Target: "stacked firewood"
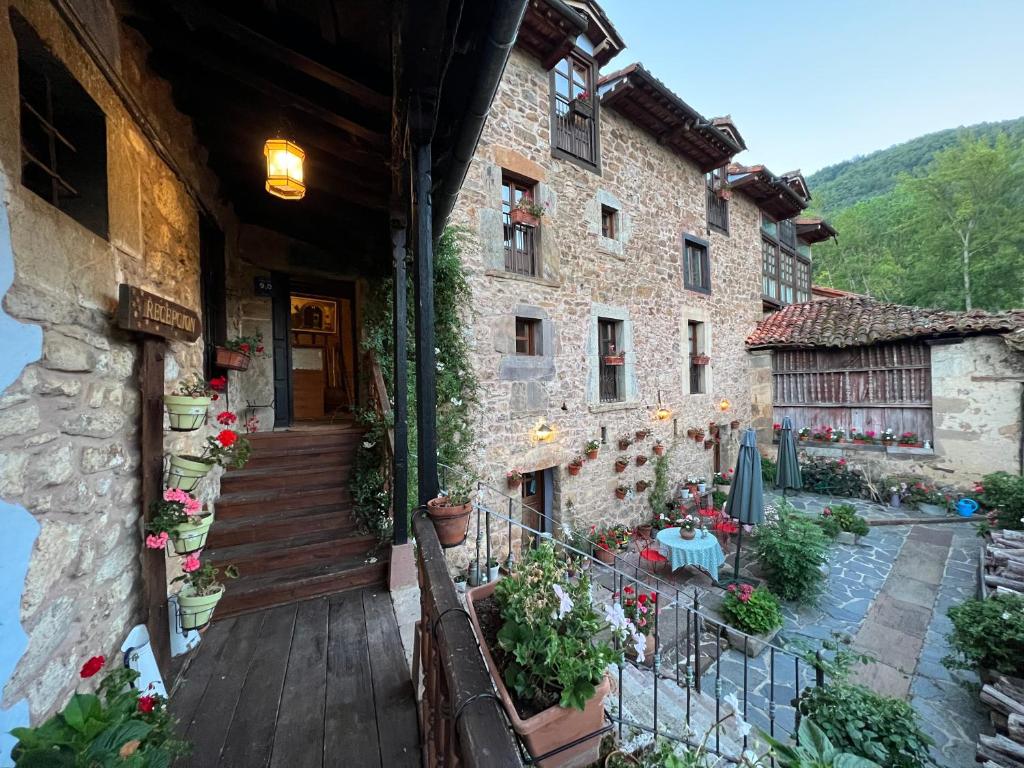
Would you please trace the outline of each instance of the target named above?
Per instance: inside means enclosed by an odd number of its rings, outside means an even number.
[[[998,594],[1005,593],[1024,594],[1024,531],[1003,530],[991,532],[991,540],[983,549],[982,595],[987,596],[993,591]]]
[[[983,686],[980,697],[982,702],[991,708],[990,716],[996,732],[994,736],[980,735],[977,747],[977,761],[983,763],[984,768],[1024,768],[1024,680],[1003,675],[994,675],[991,683],[987,683]]]

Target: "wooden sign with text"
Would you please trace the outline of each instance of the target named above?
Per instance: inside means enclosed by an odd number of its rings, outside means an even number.
[[[202,328],[198,313],[183,306],[134,286],[120,283],[118,308],[116,317],[118,326],[124,329],[166,338],[192,342],[199,338]]]

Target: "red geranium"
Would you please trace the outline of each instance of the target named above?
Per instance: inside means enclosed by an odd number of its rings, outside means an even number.
[[[225,449],[230,447],[238,440],[238,434],[232,430],[227,429],[221,431],[217,436],[217,440]]]
[[[247,343],[242,343],[239,347],[240,351],[247,354],[250,352],[251,348],[249,344]]]
[[[263,345],[258,345],[256,348],[256,354],[263,354],[265,349]]]
[[[237,422],[237,416],[233,413],[229,411],[224,411],[217,415],[216,419],[219,424],[226,425],[231,425]]]
[[[92,677],[101,670],[105,663],[105,657],[101,655],[90,658],[82,667],[80,671],[80,677],[84,679]]]
[[[143,713],[150,713],[154,711],[157,703],[157,698],[154,696],[150,696],[142,696],[138,698],[138,710]]]
[[[210,380],[209,384],[211,388],[215,391],[220,392],[225,390],[227,386],[227,380],[226,376],[220,376],[214,378]]]

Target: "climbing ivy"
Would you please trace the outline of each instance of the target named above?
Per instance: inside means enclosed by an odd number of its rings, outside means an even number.
[[[668,499],[668,477],[670,449],[655,458],[655,479],[649,495],[649,501],[654,517],[665,512]]]

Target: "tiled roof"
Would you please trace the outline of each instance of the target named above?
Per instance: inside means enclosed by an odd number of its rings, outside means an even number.
[[[978,310],[963,312],[922,308],[885,303],[867,297],[852,296],[791,305],[765,318],[747,339],[747,347],[842,347],[866,345],[879,342],[916,338],[958,337],[986,333],[1002,333],[1024,328],[1024,309],[993,313]]]

